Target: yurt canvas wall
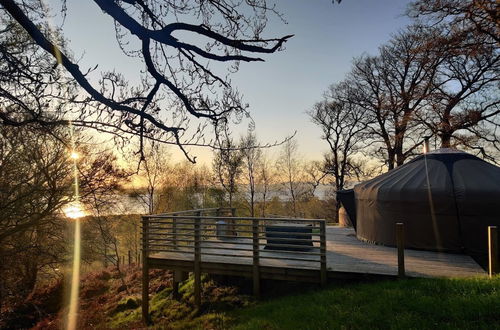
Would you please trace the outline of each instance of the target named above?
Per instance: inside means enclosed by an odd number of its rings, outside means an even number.
[[[361,183],[354,188],[356,211],[356,231],[358,238],[371,242],[393,246],[395,245],[395,223],[402,221],[405,225],[405,243],[408,248],[454,252],[465,252],[484,259],[487,249],[487,225],[500,225],[500,168],[469,154],[446,149],[423,155],[406,164],[366,182]]]

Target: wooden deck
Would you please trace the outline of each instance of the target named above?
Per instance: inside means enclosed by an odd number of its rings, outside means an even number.
[[[143,253],[142,268],[142,314],[145,321],[149,320],[149,269],[154,268],[174,270],[173,295],[178,296],[179,283],[187,278],[187,272],[193,272],[195,306],[201,308],[201,273],[238,276],[252,278],[254,295],[260,296],[260,279],[267,279],[310,282],[326,285],[329,279],[342,278],[394,278],[399,276],[420,277],[456,277],[487,276],[487,274],[471,257],[464,255],[412,250],[403,250],[403,224],[397,224],[397,238],[399,249],[371,244],[357,240],[353,228],[326,226],[325,219],[298,219],[234,217],[234,209],[217,208],[184,211],[168,214],[142,216],[142,249]],[[229,211],[231,215],[223,215]]]
[[[326,228],[327,250],[327,269],[329,278],[345,277],[374,276],[390,277],[398,275],[397,252],[396,248],[374,245],[356,239],[354,229],[331,226]],[[410,250],[405,250],[406,275],[412,277],[457,277],[486,276],[487,274],[472,258],[466,255]],[[238,238],[222,242],[215,239],[203,242],[200,246],[205,253],[216,253],[220,251],[215,248],[222,244],[229,249],[223,251],[227,256],[201,255],[201,272],[243,276],[252,276],[252,251],[241,251],[236,248],[246,242],[251,242],[251,238]],[[310,282],[317,282],[319,277],[318,273],[320,265],[314,256],[296,254],[301,257],[312,261],[281,260],[275,258],[283,255],[283,252],[273,252],[261,248],[259,252],[261,273],[260,278],[303,280]],[[149,266],[185,271],[193,270],[194,253],[170,252],[162,252],[150,255],[148,262]],[[293,255],[295,252],[287,252]]]
[[[395,248],[371,244],[357,240],[353,228],[327,227],[327,266],[329,271],[363,273],[371,274],[392,275],[397,276],[398,272],[397,257],[397,249]],[[406,275],[413,277],[457,277],[486,276],[487,274],[472,258],[466,255],[413,250],[405,249],[405,255]]]

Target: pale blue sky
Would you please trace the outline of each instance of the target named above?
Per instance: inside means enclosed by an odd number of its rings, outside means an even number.
[[[289,34],[295,35],[286,45],[285,51],[264,57],[267,61],[263,63],[242,63],[239,72],[232,76],[233,82],[244,95],[251,108],[251,112],[256,124],[256,131],[260,140],[267,141],[278,140],[296,131],[300,152],[306,159],[319,159],[327,148],[327,144],[320,139],[320,130],[311,123],[305,111],[321,98],[323,92],[330,84],[341,80],[349,70],[352,59],[364,53],[375,53],[378,47],[389,39],[391,35],[409,23],[409,19],[403,15],[408,0],[343,0],[341,4],[334,4],[329,0],[278,0],[277,5],[288,21],[287,25],[274,20],[269,24],[266,35],[274,37]],[[115,41],[113,23],[91,0],[68,0],[68,15],[62,30],[68,39],[75,55],[83,55],[81,65],[85,68],[99,63],[99,68],[104,70],[116,69],[124,74],[126,78],[134,80],[141,65],[134,59],[128,58],[121,53]],[[207,153],[199,150],[193,150],[202,162],[208,158]]]

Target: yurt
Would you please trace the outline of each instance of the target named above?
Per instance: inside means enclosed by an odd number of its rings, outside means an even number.
[[[402,222],[405,226],[405,243],[407,248],[469,254],[484,266],[487,254],[487,226],[492,225],[500,226],[500,168],[468,153],[450,149],[441,149],[424,154],[405,164],[377,177],[354,186],[356,236],[360,239],[375,243],[391,246],[395,246],[395,223]]]

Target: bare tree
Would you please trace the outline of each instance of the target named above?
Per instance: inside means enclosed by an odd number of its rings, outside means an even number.
[[[249,197],[249,208],[251,217],[255,217],[255,199],[257,180],[257,172],[260,165],[262,154],[262,150],[258,148],[258,144],[257,139],[254,133],[249,132],[246,136],[242,137],[240,143],[241,152],[243,160],[244,170],[248,187]]]
[[[243,157],[241,151],[231,137],[227,136],[220,143],[220,148],[214,152],[213,166],[213,170],[216,176],[218,183],[223,187],[227,194],[229,207],[233,208],[233,200],[237,191],[237,183],[242,173]]]
[[[15,127],[29,125],[30,129],[41,128],[46,132],[50,132],[53,126],[60,123],[60,115],[70,111],[69,105],[76,95],[76,87],[72,80],[67,78],[54,66],[54,62],[50,56],[36,44],[22,27],[0,7],[0,125],[7,125]],[[59,133],[63,134],[60,138],[64,140],[64,130],[53,130],[52,134]]]
[[[263,153],[260,160],[260,165],[258,169],[257,176],[258,183],[257,186],[258,193],[261,197],[260,202],[260,211],[262,217],[266,217],[267,203],[269,198],[269,194],[273,184],[275,184],[275,178],[276,174],[274,170],[274,166],[271,165],[271,161],[267,155]]]
[[[328,174],[326,170],[325,172],[325,167],[323,162],[314,160],[308,162],[304,164],[304,169],[306,181],[310,186],[310,192],[308,193],[311,198],[315,196],[318,188],[320,185],[325,183],[325,179]]]
[[[289,196],[292,208],[292,213],[294,217],[297,217],[299,213],[299,202],[306,192],[303,180],[303,164],[299,159],[297,142],[293,139],[289,139],[283,144],[276,164],[278,173],[280,177],[285,190]]]
[[[0,0],[2,12],[9,15],[25,31],[38,47],[47,53],[84,92],[82,97],[72,100],[74,104],[83,105],[73,117],[60,116],[56,122],[64,123],[71,118],[74,124],[112,133],[125,139],[131,135],[140,136],[140,151],[145,137],[168,143],[177,144],[189,160],[194,161],[183,146],[193,144],[211,144],[213,140],[205,140],[205,128],[209,125],[224,122],[230,117],[238,119],[247,114],[247,107],[242,101],[241,96],[230,84],[230,73],[237,70],[240,62],[256,62],[264,60],[257,56],[276,52],[291,36],[266,39],[263,35],[269,15],[280,15],[273,6],[268,5],[266,0],[238,2],[224,0],[183,2],[123,1],[93,0],[105,14],[115,21],[117,41],[128,56],[138,56],[144,65],[141,85],[131,88],[119,72],[104,72],[98,86],[88,78],[89,70],[82,70],[71,55],[58,31],[53,31],[44,21],[49,14],[39,0]],[[27,110],[28,118],[16,116],[23,108],[17,108],[9,113],[2,109],[3,124],[20,125],[30,122],[51,123],[49,116],[41,116]],[[232,64],[225,76],[212,70],[209,61]],[[131,48],[131,40],[139,41],[139,49]],[[63,16],[66,8],[66,0],[61,0]],[[13,58],[18,59],[24,54],[12,52]],[[191,41],[205,39],[205,46]]]
[[[157,213],[158,209],[157,207],[159,202],[158,199],[159,197],[157,193],[167,179],[167,174],[171,172],[170,159],[170,155],[165,146],[153,141],[149,141],[146,145],[143,160],[140,164],[141,167],[139,173],[146,179],[146,196],[141,196],[147,206],[149,214]]]
[[[349,102],[351,90],[351,86],[344,83],[339,84],[330,86],[329,90],[325,93],[323,101],[316,103],[313,108],[308,113],[312,121],[323,131],[322,139],[326,141],[329,147],[329,151],[325,156],[323,171],[334,177],[335,182],[334,186],[336,191],[343,190],[346,179],[353,176],[356,171],[356,167],[355,156],[361,157],[361,150],[368,145],[367,140],[369,123],[365,120],[369,111],[353,103]]]
[[[128,181],[132,173],[124,170],[117,165],[117,158],[112,152],[105,150],[99,150],[93,146],[94,151],[89,148],[79,148],[79,152],[82,154],[81,161],[78,167],[80,179],[80,189],[81,201],[85,205],[86,211],[91,213],[87,224],[93,232],[97,232],[98,237],[98,241],[88,245],[93,256],[98,255],[102,257],[106,266],[108,262],[114,263],[120,270],[119,256],[120,258],[119,243],[116,230],[116,223],[109,218],[109,215],[116,212],[116,201],[120,187]],[[94,240],[96,236],[90,235],[88,239]]]
[[[500,56],[499,45],[488,33],[478,34],[475,29],[466,29],[470,26],[463,27],[451,26],[445,24],[440,25],[441,35],[427,42],[427,48],[434,52],[435,56],[441,59],[436,77],[433,82],[433,91],[426,101],[426,111],[420,113],[419,118],[422,122],[431,132],[439,137],[442,147],[463,146],[479,150],[485,158],[489,156],[481,144],[482,139],[499,149],[500,145],[497,131],[500,126],[500,100],[499,96],[500,66]]]
[[[468,33],[472,33],[476,35],[485,35],[496,43],[500,43],[500,13],[497,1],[489,0],[419,0],[411,3],[407,12],[410,17],[426,20],[428,24],[433,25],[445,22],[451,26],[458,27]]]
[[[441,60],[427,45],[428,40],[435,37],[438,32],[434,29],[415,25],[393,37],[387,45],[381,46],[378,57],[364,56],[355,60],[353,70],[350,75],[348,84],[354,87],[357,91],[351,94],[357,95],[351,101],[368,110],[367,117],[370,132],[376,141],[380,143],[386,155],[385,161],[389,169],[403,164],[407,158],[414,154],[423,141],[421,137],[426,135],[425,129],[415,119],[416,115],[425,106],[425,101],[432,92],[433,83]]]

